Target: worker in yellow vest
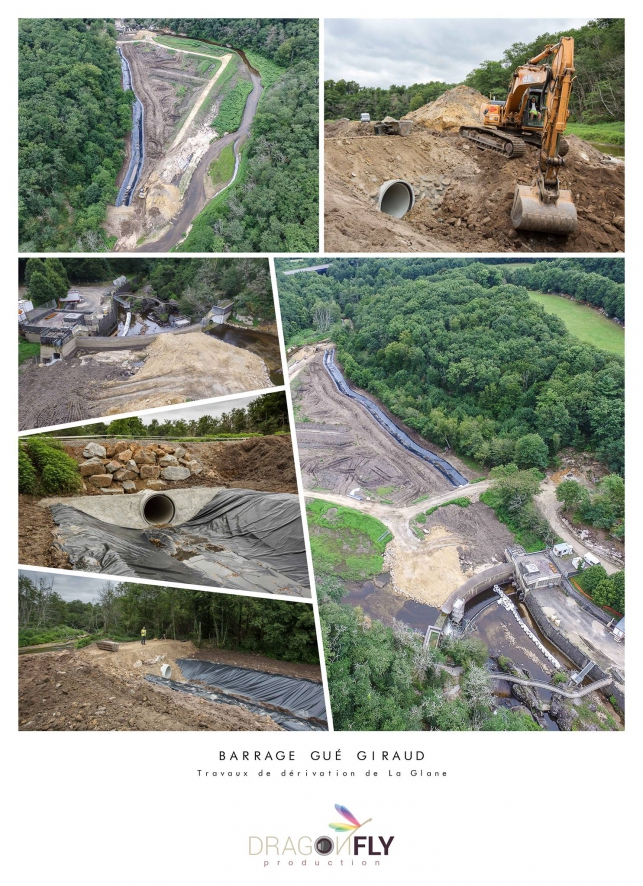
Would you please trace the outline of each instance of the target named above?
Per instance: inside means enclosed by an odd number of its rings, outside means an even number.
[[[141,644],[145,646],[147,631],[145,625],[141,630]]]

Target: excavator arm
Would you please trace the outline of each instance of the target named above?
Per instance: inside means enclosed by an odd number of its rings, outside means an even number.
[[[574,76],[574,38],[563,37],[558,44],[550,45],[530,61],[528,68],[553,55],[551,67],[541,66],[541,70],[546,72],[543,90],[543,120],[542,137],[536,181],[533,186],[517,185],[511,215],[515,229],[561,234],[573,233],[577,226],[577,215],[570,190],[560,190],[558,173],[565,161],[560,154],[559,145],[569,114],[568,108]]]

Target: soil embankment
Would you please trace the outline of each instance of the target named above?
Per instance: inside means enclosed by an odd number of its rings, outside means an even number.
[[[144,680],[146,674],[159,674],[160,664],[171,665],[173,680],[184,681],[175,659],[195,658],[265,671],[270,666],[271,672],[321,681],[319,667],[278,662],[264,657],[221,650],[199,650],[190,642],[151,639],[144,647],[139,642],[122,644],[116,654],[101,650],[94,645],[78,650],[19,656],[19,728],[23,730],[108,730],[175,731],[198,730],[227,731],[279,731],[280,727],[269,717],[252,713],[242,707],[208,702]]]
[[[566,237],[515,231],[509,217],[516,184],[533,184],[537,162],[537,147],[528,145],[522,158],[506,159],[495,151],[483,151],[459,135],[459,125],[479,123],[473,107],[484,98],[461,86],[409,115],[416,121],[411,136],[371,137],[362,133],[364,125],[342,121],[327,125],[325,148],[325,243],[329,251],[402,252],[406,251],[481,252],[612,252],[624,250],[624,164],[604,155],[574,135],[568,136],[569,150],[561,176],[561,187],[571,189],[579,220],[577,232]],[[403,218],[397,220],[378,211],[376,198],[382,182],[402,177],[413,185],[416,195],[415,207]]]
[[[164,333],[145,349],[122,350],[80,354],[47,366],[31,360],[21,366],[19,374],[19,428],[25,430],[108,415],[257,390],[272,386],[270,374],[278,361],[274,359],[275,343],[278,356],[277,337],[265,336],[265,342],[237,346],[200,332],[178,334]]]

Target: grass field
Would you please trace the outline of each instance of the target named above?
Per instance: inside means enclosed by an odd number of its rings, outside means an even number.
[[[36,342],[28,342],[22,339],[19,339],[19,365],[31,357],[40,355],[40,344]]]
[[[624,329],[592,308],[574,301],[555,295],[546,294],[535,291],[529,291],[530,297],[542,305],[546,311],[555,315],[562,319],[570,333],[581,340],[611,353],[624,356],[625,333]]]
[[[311,541],[311,548],[315,570],[320,573],[330,573],[347,580],[364,580],[382,572],[384,552],[392,537],[386,526],[376,519],[347,507],[335,506],[328,502],[315,499],[307,505],[307,517]]]
[[[580,138],[590,142],[595,142],[625,146],[625,126],[624,122],[613,122],[611,123],[590,124],[574,123],[568,123],[566,127],[566,132],[576,135]]]
[[[224,148],[219,156],[210,166],[209,173],[212,184],[216,187],[223,185],[230,181],[233,175],[235,162],[234,153],[234,148],[231,143]]]

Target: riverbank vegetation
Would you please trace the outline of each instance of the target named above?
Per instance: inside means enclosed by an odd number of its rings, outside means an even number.
[[[625,533],[625,485],[622,477],[614,473],[605,477],[598,483],[596,491],[592,492],[584,485],[574,480],[562,480],[556,488],[556,498],[563,503],[565,515],[572,523],[576,522],[592,526],[609,532],[617,538],[622,539]]]
[[[610,576],[601,564],[584,570],[573,579],[575,583],[600,606],[605,606],[611,608],[621,615],[625,613],[625,578],[624,571],[620,571]]]
[[[331,573],[345,580],[364,580],[383,571],[383,555],[387,544],[392,538],[390,531],[379,520],[347,507],[335,505],[315,498],[307,504],[307,517],[312,553],[316,567],[324,573]]]
[[[19,26],[19,243],[21,252],[74,251],[97,251],[105,247],[102,224],[106,216],[106,208],[116,197],[116,179],[125,155],[124,138],[131,128],[133,93],[122,89],[120,60],[115,47],[116,34],[113,23],[100,19],[20,19]]]
[[[125,582],[101,582],[100,590],[90,595],[87,582],[77,581],[79,594],[83,599],[65,600],[56,589],[56,578],[48,575],[37,577],[23,571],[18,577],[19,646],[59,641],[87,634],[77,642],[80,647],[104,636],[122,642],[137,639],[142,626],[146,625],[148,638],[167,636],[174,640],[190,640],[196,645],[258,653],[280,660],[317,664],[319,659],[314,616],[312,606],[272,600]]]

